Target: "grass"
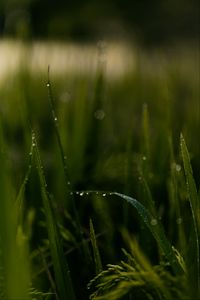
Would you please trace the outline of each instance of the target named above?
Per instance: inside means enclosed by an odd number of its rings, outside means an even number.
[[[21,300],[112,299],[199,300],[199,184],[200,150],[197,144],[199,125],[198,79],[187,71],[179,70],[176,64],[171,64],[160,73],[154,75],[144,71],[139,63],[136,69],[127,71],[123,76],[111,80],[107,77],[104,62],[101,62],[95,76],[87,73],[59,75],[41,73],[33,74],[24,66],[0,87],[1,104],[0,109],[1,130],[0,141],[0,300]]]

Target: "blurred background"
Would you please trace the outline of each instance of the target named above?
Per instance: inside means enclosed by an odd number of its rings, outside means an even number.
[[[127,39],[136,41],[149,46],[166,43],[173,43],[182,40],[187,40],[191,41],[197,38],[199,31],[198,23],[199,19],[199,5],[198,0],[177,0],[161,1],[155,0],[151,1],[145,0],[136,0],[132,1],[128,0],[103,1],[84,0],[66,1],[62,0],[56,1],[40,0],[1,0],[0,5],[0,33],[1,37],[13,37],[18,38],[41,39],[74,40],[83,41],[95,41],[99,39],[109,38],[113,39]]]

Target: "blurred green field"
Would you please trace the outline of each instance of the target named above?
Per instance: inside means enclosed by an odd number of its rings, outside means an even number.
[[[77,57],[77,65],[67,69],[66,57],[62,55],[54,60],[52,54],[44,64],[30,62],[34,50],[27,45],[20,60],[19,68],[7,70],[4,75],[0,75],[0,116],[2,131],[1,145],[0,208],[0,299],[54,299],[58,300],[75,299],[71,290],[71,281],[77,299],[89,299],[89,295],[97,291],[90,299],[193,299],[198,300],[199,260],[198,247],[199,223],[200,147],[198,139],[200,122],[198,54],[194,48],[184,48],[158,49],[150,52],[137,48],[117,52],[115,61],[112,57],[112,49],[106,52],[105,45],[92,48],[87,58],[88,67],[84,66],[84,57]],[[144,219],[133,207],[112,192],[128,195],[139,201],[154,218],[145,226]],[[178,250],[172,250],[172,258],[166,257],[166,247],[162,243],[162,224],[169,243]],[[178,268],[172,266],[178,262],[185,261],[185,272],[177,272]],[[87,289],[87,283],[103,270],[108,270],[102,274]],[[184,140],[180,150],[180,136],[181,132],[187,145],[189,157]],[[69,270],[63,271],[64,259],[68,262]],[[149,230],[150,225],[158,227],[158,232]],[[190,170],[189,156],[194,175]],[[50,65],[50,80],[47,69]],[[111,65],[108,60],[113,59]]]

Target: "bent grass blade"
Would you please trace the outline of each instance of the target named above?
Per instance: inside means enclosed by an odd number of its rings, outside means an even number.
[[[81,196],[86,195],[88,195],[94,193],[98,195],[102,195],[104,197],[108,195],[109,196],[116,196],[124,200],[133,206],[137,211],[146,225],[147,226],[157,242],[158,245],[161,249],[168,260],[175,274],[181,274],[185,273],[181,265],[178,260],[174,250],[172,246],[168,240],[164,232],[164,229],[160,221],[153,216],[145,206],[143,206],[140,202],[133,198],[129,196],[116,192],[112,192],[90,191],[83,191],[81,192],[76,192],[76,194]]]
[[[114,195],[119,197],[123,199],[132,205],[137,211],[142,218],[144,222],[149,229],[152,234],[157,242],[159,246],[168,260],[175,274],[182,274],[183,270],[175,254],[173,249],[164,232],[164,230],[162,224],[156,219],[153,216],[140,202],[133,198],[129,196],[115,192],[109,194]]]

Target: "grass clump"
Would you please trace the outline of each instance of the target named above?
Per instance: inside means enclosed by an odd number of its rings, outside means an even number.
[[[196,109],[196,97],[198,86],[188,78],[188,74],[180,76],[173,70],[167,70],[157,77],[149,74],[142,74],[141,70],[131,70],[120,79],[106,80],[104,65],[100,67],[95,78],[81,75],[54,78],[54,94],[48,73],[47,90],[45,89],[44,74],[33,76],[24,69],[19,72],[10,88],[1,87],[0,94],[3,104],[0,111],[1,120],[0,147],[0,299],[22,300],[111,299],[195,300],[199,299],[199,181],[200,153],[196,143],[199,119]],[[16,110],[15,115],[11,109],[15,104]]]

